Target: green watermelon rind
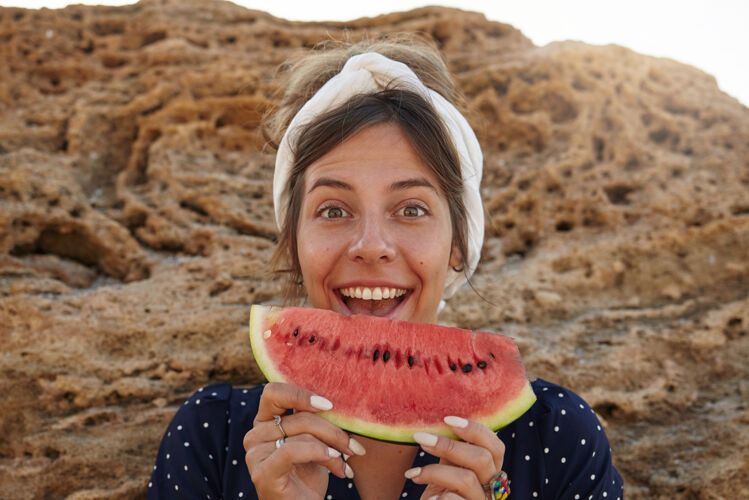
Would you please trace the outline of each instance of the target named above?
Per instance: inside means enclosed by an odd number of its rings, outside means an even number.
[[[329,412],[320,412],[319,415],[341,428],[357,434],[385,441],[409,444],[414,444],[413,434],[417,431],[428,432],[453,438],[457,437],[446,424],[432,427],[396,427],[369,422],[339,414],[329,410]],[[495,431],[509,424],[525,413],[537,400],[529,382],[518,396],[510,402],[497,414],[492,417],[474,419],[478,422]]]
[[[249,330],[252,352],[258,367],[269,382],[287,382],[284,376],[274,368],[274,364],[269,357],[266,350],[263,346],[262,337],[264,330],[264,324],[272,323],[276,314],[283,309],[279,307],[252,305],[250,315]]]
[[[429,432],[453,438],[457,437],[446,424],[432,427],[397,427],[370,422],[340,414],[332,410],[315,413],[337,426],[353,433],[385,441],[410,444],[414,444],[413,434],[417,431]],[[269,382],[289,383],[283,374],[276,369],[274,364],[269,357],[264,345],[262,336],[266,325],[273,324],[276,316],[284,309],[278,306],[270,306],[252,305],[249,324],[249,334],[253,353],[256,363]],[[506,404],[504,408],[492,415],[485,418],[475,418],[476,421],[495,431],[509,424],[525,413],[537,400],[529,381],[517,396]]]

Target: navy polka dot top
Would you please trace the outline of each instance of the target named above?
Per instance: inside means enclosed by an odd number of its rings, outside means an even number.
[[[506,447],[503,469],[510,477],[511,499],[602,499],[619,500],[623,498],[622,479],[613,466],[607,437],[592,409],[576,394],[551,383],[538,379],[531,383],[538,400],[524,415],[497,433]],[[148,499],[178,498],[183,499],[257,499],[244,458],[243,438],[254,420],[263,386],[243,390],[222,383],[198,390],[178,411],[164,435],[148,487]],[[353,481],[331,475],[325,499],[360,499]],[[400,498],[419,498],[425,487],[407,480]],[[413,467],[436,463],[439,459],[419,449]]]

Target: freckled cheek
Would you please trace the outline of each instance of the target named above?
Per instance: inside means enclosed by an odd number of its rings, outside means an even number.
[[[443,227],[442,225],[432,225],[423,227],[405,227],[394,233],[393,238],[402,249],[427,264],[435,259],[440,259],[445,255],[449,254],[451,247],[451,230],[450,226]]]
[[[329,235],[322,237],[318,234],[308,235],[301,231],[298,238],[298,252],[300,263],[302,267],[303,274],[313,273],[318,275],[327,273],[337,260],[339,260],[341,252],[341,245],[336,238]]]
[[[407,259],[416,267],[421,271],[426,272],[433,272],[447,267],[449,263],[450,249],[448,245],[435,242],[430,244],[409,245],[407,248],[401,247],[403,251],[407,254]]]
[[[313,228],[301,227],[297,235],[297,243],[300,255],[304,252],[308,254],[320,253],[329,249],[330,245],[326,238]]]

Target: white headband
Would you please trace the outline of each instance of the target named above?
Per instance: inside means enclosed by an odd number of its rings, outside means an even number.
[[[418,93],[431,103],[443,122],[458,153],[464,186],[463,199],[467,217],[467,255],[465,261],[465,273],[449,270],[442,299],[450,298],[466,281],[466,276],[472,275],[478,263],[484,235],[484,217],[480,191],[483,161],[482,153],[475,134],[466,120],[458,110],[440,94],[426,87],[407,65],[390,59],[378,53],[366,53],[351,57],[340,72],[325,83],[312,98],[308,100],[292,120],[281,141],[276,158],[273,189],[273,194],[276,222],[280,230],[289,204],[288,181],[295,160],[294,155],[296,137],[299,127],[308,124],[316,117],[344,103],[354,96],[378,92],[396,83],[398,88],[404,88]]]

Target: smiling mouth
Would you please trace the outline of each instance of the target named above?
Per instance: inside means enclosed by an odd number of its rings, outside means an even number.
[[[380,316],[387,316],[396,309],[408,296],[409,290],[399,288],[377,287],[372,288],[366,287],[350,287],[338,289],[341,299],[353,314],[362,314]]]

